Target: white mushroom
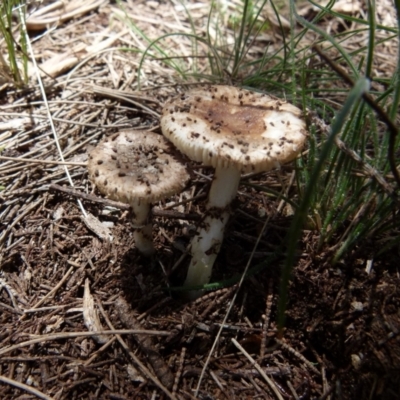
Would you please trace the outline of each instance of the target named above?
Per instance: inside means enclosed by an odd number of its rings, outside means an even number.
[[[184,286],[202,285],[209,282],[213,265],[219,251],[223,238],[224,229],[229,216],[228,206],[237,193],[241,173],[268,171],[294,159],[302,148],[306,138],[305,124],[301,117],[301,110],[287,102],[268,95],[228,86],[210,86],[195,89],[167,102],[163,110],[161,125],[163,133],[183,153],[193,160],[215,168],[215,174],[209,193],[206,218],[201,228],[192,241],[191,250],[192,259]]]
[[[134,237],[136,246],[140,252],[146,255],[151,255],[154,251],[152,236],[152,226],[149,220],[150,203],[160,200],[183,190],[189,178],[185,167],[179,158],[179,152],[162,136],[149,131],[141,131],[125,130],[103,139],[96,148],[89,155],[88,169],[90,178],[100,191],[111,199],[127,203],[132,207],[133,222],[135,226]]]

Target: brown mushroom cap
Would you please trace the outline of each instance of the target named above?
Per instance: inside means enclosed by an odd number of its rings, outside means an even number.
[[[306,137],[305,123],[301,118],[301,110],[294,106],[284,101],[271,96],[229,86],[216,85],[203,88],[197,88],[167,102],[164,107],[161,122],[163,134],[174,143],[176,147],[193,160],[215,167],[229,167],[234,166],[243,172],[260,172],[269,170],[294,159],[303,147]]]
[[[89,155],[88,167],[90,179],[95,183],[99,190],[111,199],[128,203],[144,201],[148,203],[157,201],[183,190],[189,177],[185,167],[179,159],[179,152],[162,136],[149,131],[137,131],[125,130],[105,138],[99,144]]]

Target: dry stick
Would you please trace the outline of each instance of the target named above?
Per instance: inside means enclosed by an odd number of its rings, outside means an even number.
[[[266,348],[267,334],[270,318],[273,296],[273,289],[272,280],[269,281],[266,303],[265,319],[263,327],[261,343],[260,350],[260,361],[264,357]],[[290,178],[289,182],[285,190],[285,196],[288,197],[289,191],[292,186],[294,182],[295,176],[295,171],[293,171]],[[279,204],[277,209],[277,213],[280,213],[283,207],[286,202],[282,199]],[[277,175],[280,177],[280,174]]]
[[[0,237],[0,245],[6,237],[10,230],[23,218],[41,203],[43,202],[43,198],[40,198],[39,200],[34,203],[30,205],[16,218],[14,220],[11,224],[7,226],[7,229],[3,231],[3,233]]]
[[[11,312],[21,315],[23,315],[23,312],[2,302],[0,302],[0,307],[2,307],[6,309]]]
[[[74,270],[74,267],[70,267],[70,268],[63,277],[57,285],[49,292],[39,301],[31,308],[31,310],[36,308],[43,304],[48,298],[54,295],[57,291],[64,283],[69,277],[70,273]]]
[[[94,195],[88,194],[83,193],[76,190],[68,187],[64,187],[57,184],[50,184],[49,189],[57,190],[82,199],[103,204],[103,205],[117,208],[126,211],[130,209],[130,206],[127,204],[111,200],[98,197]],[[182,213],[177,211],[167,210],[163,210],[155,207],[151,209],[151,213],[155,216],[163,217],[173,219],[197,220],[201,220],[201,216],[195,213]]]
[[[399,205],[400,203],[393,188],[378,171],[364,160],[352,149],[348,148],[346,144],[338,137],[336,135],[335,139],[335,143],[337,147],[356,162],[364,171],[370,178],[374,179],[391,198]],[[313,118],[313,121],[318,127],[325,135],[329,135],[331,131],[331,127],[323,122],[320,118]]]
[[[16,290],[12,288],[12,287],[7,281],[7,279],[3,278],[0,277],[0,291],[4,288],[8,295],[13,305],[14,309],[17,309],[15,310],[20,311],[16,300],[15,299],[16,297],[19,298],[19,295]],[[25,302],[24,306],[26,304]]]
[[[168,365],[156,349],[155,344],[152,337],[148,336],[136,335],[135,339],[139,346],[146,356],[148,361],[160,382],[169,389],[173,387],[174,381],[174,377]],[[127,302],[122,297],[118,297],[115,302],[116,310],[120,320],[127,328],[134,329],[141,329],[142,327],[140,322],[135,317]]]
[[[49,189],[57,190],[82,199],[103,204],[104,205],[114,207],[126,211],[130,209],[130,206],[127,204],[111,200],[101,198],[90,194],[86,194],[71,188],[58,185],[59,184],[50,184]]]
[[[260,360],[262,360],[265,354],[266,346],[267,333],[269,325],[271,312],[273,296],[273,290],[272,279],[270,279],[268,286],[268,288],[266,302],[265,318],[263,326],[262,336],[260,350]]]
[[[30,386],[14,380],[0,375],[0,382],[3,382],[32,394],[41,399],[48,400],[54,400],[54,398],[46,395],[38,390]]]
[[[182,205],[192,202],[196,200],[202,199],[206,197],[206,194],[204,193],[181,201],[176,203],[171,204],[165,207],[165,210],[168,210],[176,207]]]
[[[84,364],[85,366],[89,366],[94,360],[96,358],[112,344],[116,339],[115,335],[114,337],[113,337],[99,349],[94,353],[91,356]]]
[[[321,375],[321,372],[308,360],[300,353],[290,346],[283,341],[277,338],[275,338],[275,340],[282,348],[286,350],[293,355],[298,358],[303,362],[314,372],[318,375]]]
[[[287,379],[285,380],[287,385],[295,400],[300,400],[300,399],[295,389],[289,379]]]
[[[81,303],[80,299],[79,301],[78,301],[71,303],[62,305],[50,306],[37,308],[25,309],[22,311],[25,313],[33,313],[45,311],[54,310],[75,306]]]
[[[264,398],[266,398],[266,394],[264,389],[264,392],[262,389],[256,381],[252,376],[248,376],[248,378],[254,387],[257,391],[257,392],[262,393],[264,394]],[[257,380],[258,381],[260,380]]]
[[[207,302],[209,302],[209,304],[199,317],[200,320],[204,321],[210,312],[216,307],[219,312],[220,306],[231,294],[235,289],[237,285],[235,285],[230,288],[223,288],[211,293],[215,293],[214,297],[221,295],[221,296],[211,301],[206,301],[210,299],[208,298],[204,298],[208,296],[203,296],[197,300],[204,300],[201,302],[196,300],[196,303],[201,304],[199,303],[207,304]]]
[[[226,391],[222,384],[216,375],[211,369],[209,372],[212,378],[217,385],[218,387],[225,396],[225,397],[229,399],[228,394],[227,396]]]
[[[326,370],[323,365],[322,367],[321,365],[321,371],[323,387],[323,393],[325,393],[329,391],[329,386],[326,375]]]
[[[66,4],[62,1],[57,1],[54,3],[46,6],[33,12],[28,19],[27,25],[30,29],[41,30],[46,28],[51,25],[61,23],[67,20],[86,13],[103,4],[104,0],[89,2],[83,5],[81,1],[73,3]]]
[[[129,355],[135,363],[140,369],[143,374],[149,379],[172,400],[177,400],[175,396],[159,381],[157,377],[152,374],[151,372],[139,359],[129,348],[128,346],[119,334],[116,334],[117,339],[123,348]],[[99,310],[101,311],[103,317],[110,329],[114,329],[114,328],[105,311],[100,301],[98,303]],[[143,331],[144,334],[147,331]]]
[[[163,305],[171,300],[170,296],[161,300],[146,310],[136,318],[139,322],[140,321],[144,318],[150,313],[154,310],[162,305]]]
[[[81,166],[86,167],[88,163],[70,162],[54,161],[46,160],[42,160],[27,158],[22,158],[20,157],[16,158],[14,157],[0,156],[0,160],[4,160],[18,162],[36,163],[41,164],[58,165],[62,165]]]
[[[218,331],[211,349],[205,362],[200,375],[199,380],[195,393],[195,397],[197,397],[201,384],[203,378],[207,367],[210,361],[212,355],[217,345],[223,329],[229,316],[237,297],[243,283],[246,275],[250,267],[250,264],[253,258],[257,248],[261,240],[262,235],[265,230],[267,225],[272,217],[272,214],[270,214],[265,221],[261,231],[255,243],[248,261],[246,265],[236,289],[223,320]]]
[[[25,168],[25,166],[24,165],[20,165],[16,167],[13,167],[13,163],[6,161],[0,167],[0,174],[4,174],[16,171],[20,171],[20,170]],[[53,152],[46,147],[48,147],[48,143],[46,144],[42,145],[34,150],[29,151],[24,155],[27,156],[29,155],[32,156],[35,154],[39,153],[42,158],[52,153]],[[64,134],[60,135],[59,140],[66,138],[71,134],[69,132]],[[24,141],[19,144],[24,145]],[[30,158],[34,160],[36,159],[34,158]],[[51,135],[47,135],[45,136],[49,136]],[[44,153],[42,152],[44,149]]]
[[[366,162],[353,150],[348,148],[344,142],[337,137],[335,139],[335,143],[337,147],[350,157],[364,169],[366,173],[372,178],[376,180],[378,184],[382,187],[385,192],[395,200],[398,205],[400,204],[395,192],[391,185],[386,181],[382,175],[378,173],[378,171]]]
[[[202,218],[199,214],[195,213],[184,213],[173,210],[166,210],[154,207],[151,210],[152,215],[160,217],[163,217],[171,219],[176,219],[189,220],[198,221],[202,219]]]
[[[376,103],[375,99],[368,93],[364,93],[363,98],[373,110],[374,110],[387,126],[389,131],[389,140],[388,157],[391,170],[399,188],[400,188],[400,175],[396,165],[394,153],[395,153],[395,145],[396,137],[398,134],[398,129],[394,123],[380,105]],[[341,67],[325,54],[319,46],[315,44],[312,48],[317,52],[320,57],[324,59],[335,72],[350,86],[354,86],[354,82],[344,69]]]
[[[61,333],[45,335],[28,335],[30,336],[34,336],[35,338],[21,343],[4,348],[0,349],[0,356],[7,353],[23,347],[38,343],[42,343],[48,341],[63,339],[75,338],[80,337],[93,336],[93,332],[86,332],[75,332]],[[171,332],[163,331],[135,330],[119,330],[111,329],[113,330],[100,331],[99,334],[106,335],[136,334],[144,334],[164,336],[169,336]]]
[[[135,20],[153,25],[160,25],[164,27],[172,29],[175,31],[178,29],[176,23],[167,22],[166,18],[159,20],[155,18],[150,18],[145,15],[134,13],[129,13],[121,8],[113,9],[113,13],[119,18],[128,18],[130,22]],[[193,31],[186,27],[185,27],[180,24],[179,29],[182,33],[186,33],[190,34]],[[171,84],[167,85],[163,85],[159,87],[170,86],[174,87],[178,85],[175,84]],[[193,84],[191,83],[181,83],[186,85]],[[163,57],[162,60],[166,60]]]
[[[179,383],[183,370],[184,361],[186,353],[186,349],[184,346],[181,350],[181,354],[180,356],[178,369],[176,373],[175,378],[174,384],[172,390],[173,395],[175,395],[177,391]]]
[[[241,351],[244,356],[251,362],[252,366],[254,366],[270,387],[275,394],[278,399],[280,400],[284,400],[282,396],[274,383],[265,373],[261,367],[250,355],[233,337],[231,340],[235,347]]]
[[[89,278],[86,278],[84,283],[83,306],[83,318],[84,324],[88,330],[94,333],[92,338],[99,344],[103,345],[108,342],[108,337],[96,333],[103,330],[98,313],[95,307],[94,299],[90,292]],[[133,329],[138,329],[138,327],[127,327]]]
[[[57,122],[64,123],[70,125],[75,125],[90,128],[100,128],[100,127],[104,129],[113,128],[128,128],[131,126],[127,123],[118,125],[102,125],[99,123],[87,123],[74,120],[70,120],[56,117],[53,117],[52,120]],[[47,116],[38,114],[33,114],[13,113],[0,113],[0,116],[16,116],[27,117],[31,118],[44,119],[48,118]]]
[[[36,75],[40,89],[42,97],[44,101],[47,114],[50,125],[58,152],[62,162],[65,161],[53,120],[49,105],[47,102],[47,98],[46,94],[36,61],[31,43],[30,38],[28,34],[22,8],[19,8],[19,11],[22,23],[23,33],[26,39],[26,42],[30,52],[33,64],[35,68]],[[67,166],[64,166],[65,173],[72,188],[74,185]],[[78,204],[84,217],[87,218],[87,214],[80,200],[78,200]]]
[[[138,101],[139,103],[145,101],[155,104],[161,107],[164,105],[154,97],[145,96],[143,93],[139,93],[135,94],[135,92],[131,93],[115,89],[105,88],[100,86],[92,85],[87,87],[92,90],[95,94],[113,93],[117,94],[115,95],[122,94],[128,97]],[[96,90],[100,91],[97,93]]]
[[[89,143],[104,133],[104,128],[101,128],[89,137],[75,145],[71,148],[66,151],[64,156],[67,157],[70,155],[75,153],[76,154],[78,150],[85,146],[85,145]]]
[[[54,180],[54,183],[62,183],[66,179],[64,171],[57,171],[47,175],[43,178],[41,178],[21,188],[13,190],[8,190],[2,195],[6,198],[14,199],[21,195],[25,195],[27,194],[31,195],[40,192],[48,191],[48,187],[49,183],[47,184],[44,182]],[[71,176],[74,178],[82,176],[83,172],[79,171]],[[60,175],[63,175],[63,177],[59,178]],[[0,175],[1,177],[1,170]]]
[[[106,49],[106,51],[114,51],[110,48],[119,37],[125,35],[126,31],[122,31],[117,34],[115,34],[99,42],[94,41],[92,45],[86,45],[82,43],[78,44],[66,52],[56,55],[41,64],[41,69],[48,75],[53,78],[58,76],[75,66],[70,73],[69,76],[75,72],[78,66],[85,64],[89,60],[97,56],[98,54]]]
[[[328,251],[333,252],[340,248],[345,241],[348,234],[354,230],[354,227],[358,225],[360,221],[364,219],[366,215],[367,211],[371,210],[371,203],[372,201],[373,203],[376,198],[376,194],[375,193],[367,203],[363,203],[362,205],[352,219],[352,220],[343,234],[341,235],[336,244],[331,247],[330,246]]]
[[[84,105],[88,107],[100,107],[103,109],[109,108],[122,109],[130,110],[130,108],[118,105],[108,104],[88,101],[80,100],[82,101],[77,100],[75,101],[64,99],[59,99],[57,100],[49,100],[48,103],[54,105],[58,108],[63,104],[80,105]],[[37,106],[41,106],[45,103],[42,101],[34,101],[30,102],[21,103],[13,104],[9,104],[5,106],[2,105],[2,109],[5,110],[9,109],[18,108]]]

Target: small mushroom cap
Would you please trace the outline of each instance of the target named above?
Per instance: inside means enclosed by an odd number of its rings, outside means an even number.
[[[176,147],[193,160],[215,167],[226,167],[235,166],[243,172],[258,172],[270,170],[294,159],[302,149],[307,135],[304,122],[301,118],[301,110],[287,102],[268,95],[228,86],[216,85],[194,89],[167,102],[164,107],[161,119],[161,126],[164,135],[174,143]]]
[[[105,138],[95,147],[89,155],[88,169],[90,178],[100,191],[111,199],[128,203],[144,201],[148,203],[160,200],[183,190],[189,178],[186,168],[179,158],[179,152],[162,136],[149,131],[137,131],[125,130]]]

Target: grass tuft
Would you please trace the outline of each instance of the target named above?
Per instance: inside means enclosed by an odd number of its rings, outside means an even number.
[[[376,20],[375,1],[368,1],[368,19],[336,11],[334,0],[324,6],[312,1],[307,2],[315,9],[312,20],[299,15],[297,3],[292,0],[288,3],[244,0],[236,4],[216,1],[211,3],[205,35],[200,32],[187,11],[192,33],[169,33],[153,40],[141,33],[148,46],[142,53],[139,74],[147,60],[156,60],[175,70],[178,76],[176,80],[222,82],[267,91],[302,106],[308,123],[310,137],[307,151],[297,162],[296,175],[298,191],[297,205],[294,219],[287,236],[288,253],[283,274],[281,310],[285,301],[285,292],[292,267],[295,263],[294,254],[304,229],[315,229],[319,235],[319,243],[316,252],[325,251],[333,264],[376,241],[383,244],[372,256],[378,257],[398,245],[399,207],[397,178],[400,154],[398,129],[395,124],[400,97],[400,63],[399,59],[391,78],[377,73],[376,57],[382,46],[393,46],[393,41],[399,38],[399,26],[383,26]],[[180,54],[177,49],[168,47],[167,42],[174,36],[191,41],[193,53],[189,56]],[[260,51],[261,35],[279,35],[279,40]],[[324,23],[334,19],[342,29],[336,29],[334,33],[327,33]],[[208,66],[199,67],[199,60],[207,60]]]
[[[303,108],[309,131],[308,149],[298,160],[296,168],[297,198],[290,203],[296,212],[286,237],[287,255],[283,271],[280,311],[282,321],[287,289],[292,267],[296,264],[295,255],[305,229],[313,229],[320,237],[314,252],[325,254],[329,263],[333,264],[360,253],[364,259],[382,256],[399,244],[400,136],[398,132],[398,109],[400,102],[400,50],[393,70],[388,73],[379,70],[379,57],[382,46],[399,47],[400,1],[396,0],[397,14],[394,27],[380,24],[373,0],[367,2],[367,18],[338,11],[333,0],[325,6],[313,1],[299,3],[294,1],[243,0],[234,2],[212,1],[205,27],[197,24],[182,0],[181,4],[188,14],[185,29],[153,38],[136,25],[126,12],[119,16],[143,46],[130,50],[142,54],[138,69],[138,87],[146,81],[146,63],[164,67],[176,73],[176,81],[226,83],[268,92],[288,100]],[[0,77],[3,81],[21,86],[27,82],[27,62],[25,37],[20,30],[25,8],[23,0],[11,0],[0,3],[0,31],[3,37],[0,48]],[[313,7],[313,12],[302,16],[298,8],[307,4]],[[328,32],[325,21],[334,21],[338,27]],[[181,54],[182,49],[190,49],[190,54]],[[188,46],[175,45],[180,41],[185,42]],[[120,8],[124,11],[124,3],[119,1]],[[269,188],[259,188],[268,192]]]
[[[4,83],[14,84],[18,87],[24,86],[28,80],[28,59],[27,57],[25,36],[22,31],[23,24],[21,19],[25,20],[25,2],[21,0],[9,0],[0,3],[0,31],[2,39],[0,42],[0,80]],[[18,23],[12,22],[14,17]]]

